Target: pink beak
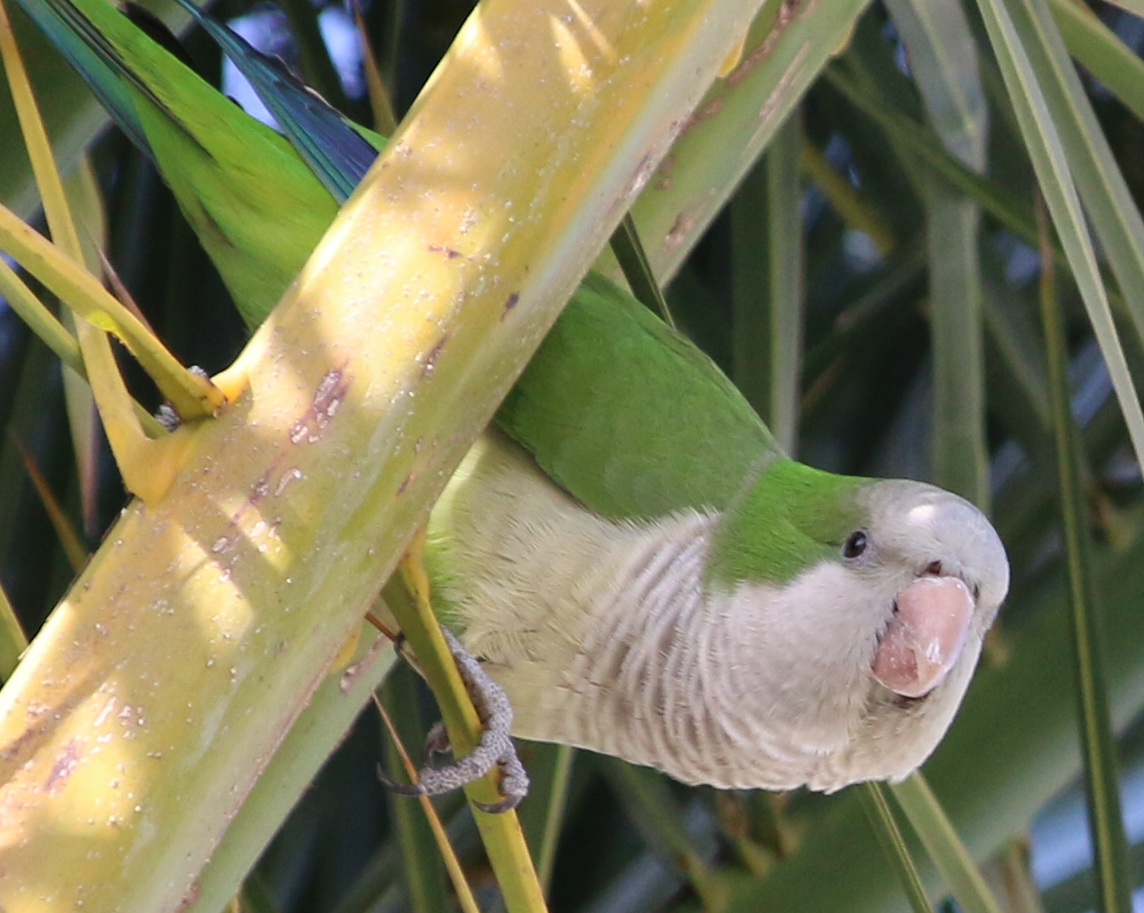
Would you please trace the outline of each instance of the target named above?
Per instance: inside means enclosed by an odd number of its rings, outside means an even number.
[[[873,676],[888,689],[907,697],[921,697],[928,693],[944,679],[961,654],[976,603],[965,583],[958,578],[943,576],[924,576],[909,585],[896,597],[897,611],[882,637],[873,664]]]

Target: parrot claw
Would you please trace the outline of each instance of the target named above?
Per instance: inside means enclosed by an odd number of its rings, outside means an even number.
[[[181,424],[181,420],[177,412],[167,403],[160,405],[154,416],[167,432],[173,432],[179,428]]]
[[[432,767],[432,759],[436,756],[451,753],[451,745],[443,721],[439,721],[430,728],[425,740],[424,753],[428,765]]]
[[[478,746],[469,754],[448,765],[437,768],[428,763],[418,771],[418,783],[402,784],[391,781],[379,769],[379,776],[383,784],[395,794],[410,796],[435,796],[461,788],[483,777],[495,767],[501,769],[500,789],[503,801],[489,804],[473,801],[477,807],[489,813],[501,813],[515,808],[528,792],[529,780],[511,739],[512,709],[504,690],[488,676],[479,663],[446,628],[441,629],[484,726]],[[450,751],[448,737],[442,724],[438,723],[430,731],[426,744],[427,758]]]
[[[529,778],[514,748],[509,753],[496,761],[501,773],[499,786],[503,799],[495,803],[485,803],[474,800],[476,806],[487,813],[498,814],[514,809],[527,794],[529,786]]]

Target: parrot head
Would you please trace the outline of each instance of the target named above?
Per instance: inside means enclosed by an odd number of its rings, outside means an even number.
[[[858,780],[903,779],[930,755],[947,729],[972,677],[987,632],[1008,590],[1009,568],[1003,545],[988,519],[968,501],[936,487],[912,481],[874,481],[831,476],[786,460],[764,474],[761,503],[732,506],[724,520],[731,525],[761,520],[760,507],[772,518],[768,530],[749,538],[737,529],[738,564],[728,598],[747,643],[766,655],[750,690],[762,703],[764,753],[785,760],[775,778],[829,792]],[[763,552],[787,556],[769,567],[767,580],[755,573]],[[723,529],[715,540],[725,570],[731,540]],[[785,567],[783,580],[776,579],[775,567]]]

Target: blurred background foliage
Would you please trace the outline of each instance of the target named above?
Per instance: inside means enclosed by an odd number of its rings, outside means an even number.
[[[1144,545],[1141,541],[1141,473],[1083,302],[1061,257],[1046,275],[1036,232],[1037,182],[1021,119],[980,9],[944,0],[956,21],[942,27],[938,2],[873,4],[666,289],[678,324],[734,378],[797,457],[835,472],[933,479],[991,507],[1013,561],[1013,589],[964,709],[925,772],[970,851],[983,864],[1005,910],[1082,911],[1095,904],[1079,779],[1080,753],[1048,360],[1040,309],[1050,275],[1063,313],[1085,530],[1091,534],[1092,583],[1108,637],[1105,673],[1119,752],[1130,841],[1144,838]],[[535,847],[551,808],[563,808],[554,858],[540,860],[555,911],[899,909],[907,904],[855,796],[776,795],[691,789],[609,759],[527,744],[522,750],[539,783],[521,813]],[[35,632],[74,575],[76,544],[92,550],[126,498],[99,435],[81,441],[66,412],[60,367],[7,307],[0,310],[0,580],[27,632]],[[277,835],[236,904],[251,911],[448,910],[454,901],[415,802],[387,797],[373,772],[388,743],[373,709],[366,711]],[[109,260],[157,332],[183,361],[215,372],[230,363],[245,335],[227,292],[152,166],[115,130],[107,130],[87,149],[107,207]],[[1132,215],[1143,186],[1144,19],[1114,5],[1050,4],[1081,66],[1083,91],[1126,181],[1127,195],[1111,195],[1105,216]],[[356,120],[371,121],[349,10],[290,0],[282,7],[222,0],[213,12],[283,58]],[[398,118],[407,109],[472,7],[466,0],[372,0],[362,13]],[[457,798],[438,803],[484,909],[499,905],[471,818]],[[1108,239],[1099,248],[1131,374],[1144,378],[1144,349],[1125,276]],[[435,710],[410,670],[401,667],[383,690],[409,744],[416,745]],[[20,189],[18,144],[0,135],[6,201],[32,211]],[[221,56],[201,32],[189,31],[184,46],[203,74],[219,79]],[[75,82],[46,53],[28,53],[42,83],[73,99]],[[84,113],[68,129],[74,152],[93,134],[97,116]],[[159,406],[145,379],[126,361],[123,366],[140,401]],[[1011,21],[1029,36],[1049,5],[1008,3],[1035,12]],[[1063,127],[1060,142],[1073,169],[1097,168],[1077,153]],[[925,864],[921,867],[934,898],[944,893]]]

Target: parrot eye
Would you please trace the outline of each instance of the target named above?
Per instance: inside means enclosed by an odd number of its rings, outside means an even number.
[[[856,558],[863,554],[867,547],[868,543],[868,535],[866,531],[860,529],[851,533],[844,542],[842,549],[842,553],[845,558],[850,559]]]

